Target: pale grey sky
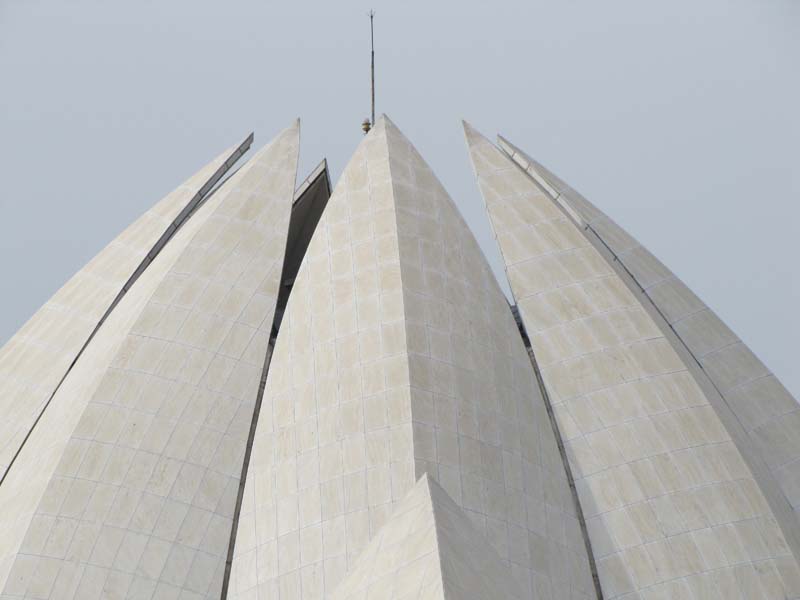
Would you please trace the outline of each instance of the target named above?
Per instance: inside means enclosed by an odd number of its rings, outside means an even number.
[[[798,397],[799,278],[800,157],[800,4],[797,0],[533,1],[388,2],[380,0],[320,2],[218,1],[0,0],[0,307],[0,344],[7,340],[48,297],[125,226],[217,153],[255,129],[257,148],[298,116],[302,118],[301,178],[325,155],[336,179],[361,137],[359,124],[368,113],[368,9],[375,8],[379,111],[388,113],[433,167],[472,227],[501,279],[500,263],[470,166],[458,119],[465,118],[487,135],[502,133],[575,187],[643,242],[720,314]]]

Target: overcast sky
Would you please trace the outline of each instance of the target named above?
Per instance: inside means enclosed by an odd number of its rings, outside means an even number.
[[[549,1],[354,2],[139,0],[135,2],[0,0],[0,344],[7,340],[39,306],[125,226],[219,152],[255,129],[258,148],[298,116],[302,119],[300,180],[323,156],[328,158],[335,181],[361,137],[359,124],[369,112],[369,8],[376,9],[377,105],[407,134],[439,176],[472,227],[500,279],[504,278],[459,126],[464,117],[491,138],[499,131],[566,180],[646,245],[707,302],[799,397],[798,341],[800,176],[800,4],[795,0]]]

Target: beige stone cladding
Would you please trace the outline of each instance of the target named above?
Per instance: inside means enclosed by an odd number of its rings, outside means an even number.
[[[679,355],[623,281],[572,220],[570,206],[562,207],[509,158],[465,123],[467,141],[480,188],[504,258],[509,279],[557,417],[584,512],[605,598],[795,598],[800,594],[800,572],[775,517],[735,444]]]
[[[332,592],[419,477],[426,472],[439,482],[508,566],[527,598],[584,598],[593,595],[587,557],[563,467],[530,363],[507,303],[467,227],[436,177],[397,128],[384,116],[360,144],[335,189],[300,268],[275,347],[253,449],[236,541],[229,597],[247,600],[281,598],[321,599]]]
[[[488,542],[476,529],[464,512],[431,477],[424,473],[417,483],[397,505],[388,520],[370,542],[352,569],[329,598],[333,600],[365,600],[383,598],[411,598],[421,600],[521,600],[525,597],[505,564]]]
[[[796,557],[800,556],[800,525],[797,512],[800,505],[800,406],[775,376],[724,323],[715,313],[653,255],[617,224],[577,192],[508,141],[500,138],[500,147],[530,174],[546,184],[549,193],[573,209],[584,224],[585,231],[605,245],[641,290],[638,297],[645,307],[652,307],[663,330],[690,353],[685,360],[699,382],[708,382],[703,390],[758,480],[780,523]]]
[[[588,560],[563,466],[550,423],[531,365],[506,299],[476,241],[447,192],[410,142],[389,122],[388,147],[398,225],[399,249],[411,391],[414,452],[417,476],[426,471],[438,480],[505,560],[529,597],[582,598],[593,594]]]
[[[108,307],[147,254],[181,211],[235,151],[235,147],[224,152],[150,209],[124,231],[67,282],[0,350],[0,469],[1,478],[49,398]]]
[[[0,488],[0,557],[8,575],[0,579],[1,598],[93,599],[98,598],[219,598],[244,452],[268,342],[283,261],[296,172],[299,129],[296,123],[256,154],[206,202],[165,247],[114,310],[64,382]]]
[[[30,551],[25,539],[36,535],[35,528],[31,529],[31,521],[44,496],[44,506],[60,503],[69,490],[60,480],[50,484],[59,462],[70,459],[64,456],[67,443],[91,397],[95,392],[125,338],[160,281],[165,275],[197,228],[205,219],[214,202],[212,198],[175,236],[109,316],[70,373],[28,439],[0,488],[0,598],[21,596],[30,590],[39,595],[50,594],[54,581],[45,573],[38,573],[39,557],[20,557],[17,553]],[[52,540],[46,552],[69,560],[73,554],[66,552],[72,544],[76,533],[70,525],[64,533],[60,527],[52,531]],[[38,583],[33,584],[34,577],[46,582],[41,591]],[[38,549],[44,543],[40,537],[33,549]],[[82,512],[85,507],[75,505],[73,510]],[[52,527],[44,533],[49,541]],[[9,574],[13,565],[16,570]]]

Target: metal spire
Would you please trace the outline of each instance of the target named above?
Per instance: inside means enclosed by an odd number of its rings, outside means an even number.
[[[365,119],[362,125],[362,129],[366,135],[375,124],[375,63],[374,40],[374,10],[370,10],[368,14],[370,21],[371,47],[371,119]]]

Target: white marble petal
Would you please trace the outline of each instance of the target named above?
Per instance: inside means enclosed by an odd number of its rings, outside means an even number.
[[[507,303],[474,238],[434,174],[399,130],[384,116],[360,144],[335,189],[298,274],[275,347],[246,484],[233,565],[230,598],[288,598],[319,599],[331,593],[418,478],[426,472],[437,480],[494,548],[528,597],[586,598],[593,594],[588,561],[552,430],[528,358]]]
[[[215,174],[220,175],[235,162],[237,147],[232,147],[224,152],[150,209],[111,242],[47,301],[0,350],[0,479],[5,472],[37,418],[98,323],[126,282],[185,207],[201,190],[205,190]]]
[[[664,332],[644,303],[640,287],[660,286],[670,275],[662,265],[644,259],[644,252],[622,230],[605,231],[603,241],[595,245],[585,224],[598,221],[599,212],[588,204],[576,202],[563,182],[536,168],[529,158],[502,152],[465,123],[467,141],[481,191],[505,261],[510,283],[556,413],[588,528],[605,598],[782,598],[800,595],[798,566],[759,480],[753,476],[739,441],[730,434],[687,362],[687,357]],[[624,269],[607,249],[613,244],[626,258]],[[716,343],[698,327],[691,330],[705,345]],[[636,281],[628,281],[625,267],[636,274]],[[697,303],[687,295],[686,304]]]
[[[0,488],[0,598],[219,598],[244,454],[274,313],[293,196],[298,150],[298,124],[293,125],[255,155],[208,199],[175,235],[118,304],[59,389]]]

